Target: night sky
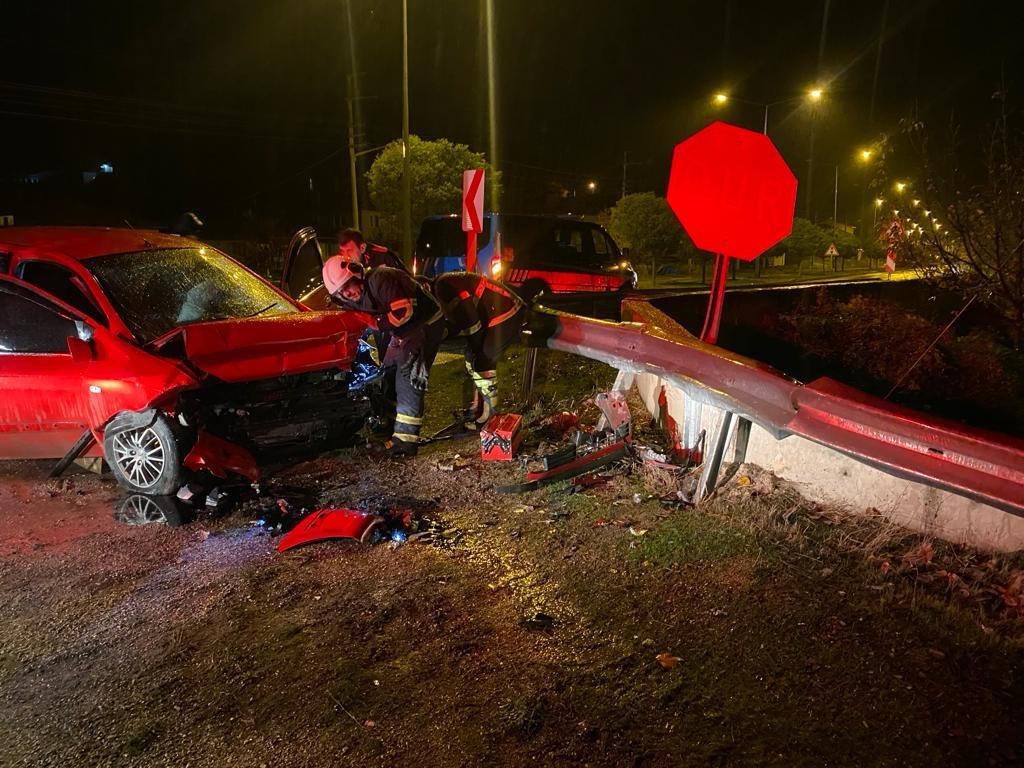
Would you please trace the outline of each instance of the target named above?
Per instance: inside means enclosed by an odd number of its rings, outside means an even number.
[[[160,222],[187,208],[198,209],[214,233],[235,234],[245,220],[285,228],[348,211],[346,77],[356,75],[359,148],[373,148],[401,134],[401,0],[201,0],[49,3],[6,0],[0,30],[0,214],[17,210],[20,219]],[[504,172],[508,207],[532,213],[550,205],[544,193],[596,180],[599,190],[582,204],[595,210],[613,203],[622,189],[623,153],[628,153],[627,190],[664,192],[673,144],[717,117],[760,131],[763,108],[736,102],[718,111],[709,100],[718,89],[761,104],[797,96],[817,82],[828,91],[816,117],[814,210],[831,216],[834,170],[839,167],[843,216],[865,177],[853,160],[855,150],[911,114],[937,125],[953,117],[970,132],[994,118],[993,93],[1006,87],[1011,106],[1019,104],[1024,3],[1007,0],[826,0],[683,2],[580,0],[495,0],[499,164]],[[411,131],[425,138],[444,137],[489,151],[482,0],[409,0]],[[11,180],[41,172],[76,173],[111,163],[116,178],[89,200],[57,205],[53,195],[29,194]],[[771,109],[769,132],[805,187],[810,114],[797,100]],[[885,32],[880,59],[877,48],[885,14]]]

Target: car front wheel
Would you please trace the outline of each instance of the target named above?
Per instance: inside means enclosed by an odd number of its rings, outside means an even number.
[[[104,454],[113,474],[120,484],[132,491],[155,495],[166,495],[174,493],[182,483],[181,448],[170,422],[161,414],[150,411],[142,413],[125,412],[114,418],[104,431]]]

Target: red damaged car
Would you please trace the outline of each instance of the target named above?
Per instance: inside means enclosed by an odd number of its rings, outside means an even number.
[[[152,231],[93,228],[13,227],[0,230],[0,459],[61,458],[67,463],[79,455],[104,456],[122,486],[149,494],[173,494],[184,481],[185,469],[209,471],[218,476],[238,475],[256,481],[262,461],[332,447],[352,438],[370,410],[366,398],[355,391],[352,373],[366,319],[349,312],[312,312],[221,252],[190,238]]]

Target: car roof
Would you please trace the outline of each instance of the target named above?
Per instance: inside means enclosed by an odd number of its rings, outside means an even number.
[[[535,220],[569,222],[593,226],[600,226],[595,222],[586,220],[577,215],[567,214],[515,214],[487,212],[483,214],[485,219],[496,218],[507,220],[511,219],[518,220]],[[430,220],[434,221],[443,220],[460,220],[459,214],[437,214],[425,217],[425,221]]]
[[[4,244],[58,252],[68,257],[81,260],[97,256],[155,249],[198,245],[198,241],[177,235],[167,234],[153,230],[95,227],[36,226],[29,227],[16,226],[0,228],[0,248]]]

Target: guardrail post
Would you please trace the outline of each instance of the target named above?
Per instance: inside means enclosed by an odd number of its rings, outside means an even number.
[[[737,420],[736,414],[730,411],[724,411],[722,420],[717,430],[711,451],[704,456],[703,466],[701,476],[698,484],[696,501],[699,503],[711,495],[717,486],[718,478],[725,452],[734,427]]]
[[[524,406],[529,404],[532,399],[533,390],[536,367],[537,351],[537,347],[528,347],[525,352],[524,361],[524,366],[521,384],[521,399]]]

